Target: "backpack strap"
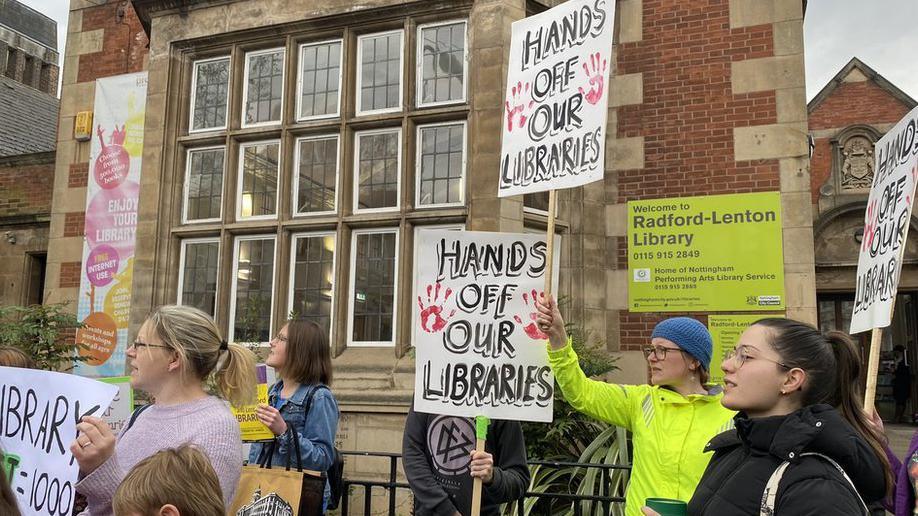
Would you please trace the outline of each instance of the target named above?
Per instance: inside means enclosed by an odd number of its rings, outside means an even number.
[[[786,470],[790,466],[790,461],[784,461],[775,470],[767,482],[760,505],[760,516],[774,516],[778,489],[779,484]],[[820,458],[828,462],[835,467],[851,488],[861,505],[865,515],[869,516],[870,512],[862,498],[858,492],[853,482],[840,465],[833,459],[823,454],[811,452],[800,453],[800,456],[812,456]]]
[[[120,433],[119,437],[124,435],[134,424],[136,420],[142,412],[149,408],[153,404],[145,404],[138,407],[133,411],[131,415],[127,425]]]

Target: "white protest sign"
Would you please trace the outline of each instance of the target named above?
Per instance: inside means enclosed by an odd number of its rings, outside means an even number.
[[[856,280],[856,291],[850,333],[854,334],[875,328],[882,328],[891,325],[892,305],[895,299],[902,265],[902,255],[907,237],[918,172],[918,108],[915,108],[875,144],[874,176],[866,210],[864,230],[859,256]]]
[[[603,179],[605,139],[615,0],[570,0],[544,12],[513,23],[505,100],[500,176],[498,193],[500,197],[573,187]]]
[[[72,511],[79,466],[68,449],[77,435],[76,424],[85,415],[102,416],[119,390],[117,386],[68,374],[19,368],[0,367],[0,446],[5,456],[2,464],[23,516],[69,516]]]
[[[440,230],[423,230],[418,232],[416,247],[417,262],[414,337],[416,360],[415,411],[457,416],[484,415],[488,418],[548,422],[552,421],[553,376],[547,362],[546,337],[537,327],[534,297],[543,290],[548,248],[542,235]],[[557,288],[559,252],[555,255],[553,286]]]
[[[129,376],[121,377],[100,378],[99,381],[117,386],[118,391],[108,410],[103,413],[101,417],[107,423],[116,435],[121,432],[127,424],[134,409],[134,393],[131,385]]]

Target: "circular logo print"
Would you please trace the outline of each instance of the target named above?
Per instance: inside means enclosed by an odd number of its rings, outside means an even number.
[[[474,424],[470,419],[452,416],[438,416],[431,424],[428,430],[428,448],[433,459],[434,466],[440,474],[453,476],[468,473],[471,460],[471,452],[475,449],[476,439]]]

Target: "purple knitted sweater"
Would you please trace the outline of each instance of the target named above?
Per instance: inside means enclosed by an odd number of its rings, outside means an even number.
[[[202,450],[209,457],[218,477],[227,507],[232,502],[242,469],[242,445],[240,431],[237,421],[225,401],[211,396],[180,405],[162,406],[155,404],[142,412],[131,427],[119,435],[114,454],[109,460],[77,483],[76,490],[86,496],[89,508],[81,514],[96,516],[113,516],[112,501],[115,491],[122,480],[134,465],[158,451],[190,443]]]

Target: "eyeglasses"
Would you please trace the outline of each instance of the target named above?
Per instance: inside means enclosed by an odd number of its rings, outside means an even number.
[[[136,349],[143,347],[152,348],[156,348],[171,349],[170,346],[145,343],[140,341],[135,340],[131,345]]]
[[[724,356],[724,361],[732,360],[738,369],[742,367],[748,360],[764,360],[775,364],[789,370],[794,368],[793,367],[778,361],[763,357],[753,357],[748,354],[746,346],[740,346],[735,349],[728,351]]]
[[[654,355],[657,360],[665,360],[668,351],[674,351],[685,352],[680,348],[675,347],[653,346],[642,347],[642,349],[645,359],[649,359],[651,355]]]
[[[286,343],[288,342],[288,336],[277,334],[272,339],[272,341],[278,341]]]

